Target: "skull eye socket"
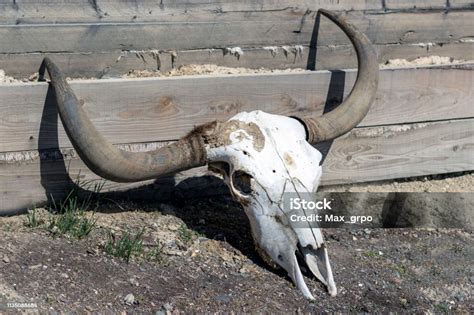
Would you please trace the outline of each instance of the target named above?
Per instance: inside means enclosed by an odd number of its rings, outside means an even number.
[[[253,177],[247,173],[243,172],[245,171],[237,170],[239,171],[235,171],[232,175],[232,181],[234,188],[240,192],[241,194],[246,196],[250,195],[252,191],[251,182],[253,179]]]

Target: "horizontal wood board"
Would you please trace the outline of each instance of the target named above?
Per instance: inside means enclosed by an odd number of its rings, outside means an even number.
[[[375,127],[356,128],[346,135],[337,139],[333,143],[318,144],[317,148],[324,152],[331,148],[323,164],[322,185],[349,183],[470,170],[474,169],[474,119]],[[82,183],[99,180],[97,176],[91,173],[72,150],[65,150],[64,159],[40,159],[37,152],[17,153],[9,155],[9,161],[3,161],[0,165],[0,215],[10,214],[34,205],[40,205],[47,201],[47,197],[51,194],[59,196],[71,189],[71,182],[79,178]],[[177,174],[174,178],[170,177],[161,179],[156,182],[152,181],[130,184],[120,184],[106,181],[103,191],[125,191],[130,190],[128,196],[136,198],[151,198],[163,200],[181,194],[208,195],[225,191],[221,182],[208,176],[207,168],[203,167]],[[147,150],[154,147],[135,146],[139,150]],[[146,189],[135,189],[142,185],[148,185]]]
[[[317,12],[290,8],[282,10],[274,10],[253,12],[241,11],[233,11],[222,14],[210,12],[193,15],[170,15],[151,22],[121,22],[61,23],[0,25],[0,53],[62,53],[66,52],[75,53],[154,49],[159,50],[181,50],[234,47],[257,47],[281,45],[311,45],[315,38],[313,32]],[[359,11],[351,11],[344,13],[349,21],[368,36],[374,44],[447,43],[458,40],[472,39],[474,35],[474,10],[446,12],[404,12],[389,14],[372,14]],[[349,43],[344,33],[326,18],[320,18],[317,46],[344,45]]]
[[[112,143],[130,143],[175,140],[186,134],[195,126],[214,120],[225,120],[242,111],[260,110],[283,115],[319,115],[327,104],[332,105],[349,93],[356,76],[356,71],[349,70],[344,72],[312,72],[232,75],[226,76],[194,76],[165,78],[73,81],[71,85],[97,129]],[[376,100],[369,113],[359,126],[384,125],[474,117],[472,102],[474,90],[474,72],[468,65],[457,69],[450,68],[390,69],[380,70],[380,81]],[[53,94],[46,83],[30,83],[26,84],[0,84],[0,152],[72,147],[57,117]]]
[[[31,0],[27,1],[1,0],[0,5],[0,24],[21,24],[75,22],[143,21],[156,20],[168,15],[196,14],[206,12],[211,12],[217,15],[237,11],[245,12],[274,11],[281,11],[289,8],[293,10],[306,10],[315,11],[321,8],[338,11],[363,11],[376,12],[380,14],[389,14],[402,11],[411,11],[442,10],[446,12],[462,9],[473,9],[474,1],[464,0],[370,0],[361,1],[343,0],[336,1],[330,0],[261,0],[257,1],[251,0],[223,0],[211,1],[191,0],[179,1],[133,0],[123,1],[99,0],[95,1],[83,0],[66,1],[58,0],[41,1]]]
[[[0,54],[0,69],[4,70],[6,75],[21,79],[28,78],[37,71],[45,55],[53,58],[67,76],[92,78],[119,77],[134,70],[142,70],[166,72],[190,64],[213,64],[221,66],[234,67],[278,69],[298,68],[318,70],[335,69],[348,69],[357,67],[357,61],[354,50],[350,44],[331,47],[320,47],[316,50],[311,49],[307,46],[301,46],[299,51],[296,46],[277,46],[254,48],[242,48],[243,55],[237,56],[227,53],[225,49],[207,49],[178,51],[173,53],[174,57],[167,51],[157,52],[153,50],[86,53],[60,53],[48,54],[38,53],[16,54]],[[447,44],[421,43],[417,44],[400,44],[374,45],[377,52],[379,64],[384,64],[393,59],[400,59],[413,60],[420,57],[439,56],[449,57],[458,60],[474,60],[474,41],[472,42],[454,42]]]

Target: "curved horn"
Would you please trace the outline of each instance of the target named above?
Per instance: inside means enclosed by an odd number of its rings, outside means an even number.
[[[203,139],[198,133],[194,133],[176,142],[153,151],[137,153],[120,150],[108,142],[96,129],[81,106],[77,98],[58,67],[49,58],[45,58],[40,69],[40,78],[42,78],[45,68],[48,70],[55,93],[59,113],[61,120],[69,138],[82,160],[96,174],[107,179],[119,182],[132,182],[155,178],[162,175],[204,165],[206,164],[206,158]]]
[[[378,83],[378,65],[376,53],[369,39],[354,26],[346,22],[344,18],[338,16],[334,13],[320,8],[319,12],[328,18],[341,28],[351,41],[356,51],[358,62],[358,73],[356,81],[352,90],[346,99],[336,108],[328,113],[318,117],[294,117],[304,124],[307,132],[307,140],[312,144],[323,141],[333,139],[349,131],[357,125],[366,115],[375,97]]]

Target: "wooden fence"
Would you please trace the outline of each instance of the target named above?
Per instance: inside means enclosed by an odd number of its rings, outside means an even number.
[[[181,137],[196,125],[215,119],[226,119],[239,112],[259,109],[276,114],[321,113],[324,108],[340,101],[351,89],[356,76],[356,70],[337,70],[355,67],[356,57],[345,35],[315,11],[320,7],[338,11],[368,35],[377,49],[380,63],[395,58],[413,59],[422,56],[439,55],[474,61],[474,3],[467,1],[338,1],[324,0],[198,1],[57,1],[0,1],[0,67],[8,75],[23,79],[36,72],[44,55],[52,56],[69,76],[104,77],[121,75],[132,69],[165,70],[191,63],[210,63],[227,66],[323,69],[308,72],[138,79],[134,80],[114,79],[72,81],[72,86],[95,125],[108,140],[127,149],[138,151],[148,150]],[[325,152],[323,184],[349,183],[469,170],[474,169],[474,72],[472,63],[467,62],[454,66],[435,66],[381,70],[379,88],[375,104],[358,128],[331,143],[322,144],[317,147]],[[97,179],[80,161],[71,146],[58,119],[51,93],[46,83],[0,84],[0,213],[7,214],[46,202],[51,195],[59,196],[70,188],[77,177],[82,183]],[[204,167],[199,168],[157,181],[134,184],[105,183],[104,191],[130,191],[134,197],[145,195],[138,186],[148,184],[155,188],[147,197],[165,198],[176,194],[176,186],[207,192],[214,186]]]

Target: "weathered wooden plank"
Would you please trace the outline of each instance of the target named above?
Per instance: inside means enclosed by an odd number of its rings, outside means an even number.
[[[328,0],[262,0],[258,1],[248,0],[227,0],[205,1],[198,0],[184,1],[160,1],[152,0],[130,1],[92,1],[86,0],[64,1],[57,0],[53,1],[36,1],[0,1],[0,24],[10,24],[57,23],[68,22],[72,23],[83,22],[133,22],[158,21],[164,17],[171,15],[195,14],[209,12],[215,15],[236,11],[249,12],[284,10],[288,8],[314,11],[323,8],[340,11],[347,10],[382,10],[382,4],[380,0],[355,1],[345,0],[336,1]]]
[[[73,81],[71,84],[98,130],[112,143],[129,143],[174,140],[186,134],[195,126],[215,119],[224,121],[239,112],[258,109],[282,115],[305,114],[321,114],[327,102],[331,105],[351,90],[357,71],[349,70],[345,72],[310,71],[298,73],[184,77],[159,78],[128,80],[111,80]],[[432,69],[428,68],[415,69],[381,70],[378,93],[375,103],[361,126],[380,125],[474,117],[473,97],[474,71],[448,68]],[[48,93],[48,87],[46,83],[0,85],[0,136],[0,152],[42,149],[71,146],[60,123],[58,128],[56,109],[52,93]],[[59,144],[55,135],[59,127]]]
[[[446,9],[447,0],[385,0],[385,9],[389,10],[406,9]]]
[[[474,169],[474,119],[437,122],[433,123],[418,123],[405,125],[365,128],[358,128],[335,141],[323,165],[325,173],[323,177],[323,183],[327,185],[334,184],[369,181],[454,172]]]
[[[449,0],[449,4],[450,8],[468,8],[473,9],[474,7],[474,1],[470,0]]]
[[[6,165],[0,165],[0,216],[11,214],[33,207],[41,206],[52,200],[59,200],[67,194],[76,184],[78,179],[81,186],[87,191],[94,191],[93,185],[105,183],[100,192],[105,193],[111,192],[122,193],[120,198],[143,199],[154,199],[162,201],[168,200],[182,191],[186,192],[190,184],[196,192],[196,198],[202,190],[202,195],[213,195],[210,189],[214,188],[216,194],[225,192],[220,182],[216,185],[216,179],[208,177],[206,168],[200,168],[184,172],[175,176],[166,177],[156,181],[148,181],[139,183],[121,184],[110,182],[105,182],[90,172],[80,160],[74,160],[64,168],[64,163],[47,161],[42,163],[28,164],[20,166]],[[200,178],[192,179],[195,175]]]
[[[0,26],[0,53],[65,52],[95,52],[150,49],[167,50],[180,50],[233,47],[237,44],[241,47],[258,47],[274,45],[308,45],[312,44],[316,12],[289,8],[284,10],[251,12],[234,11],[216,15],[212,13],[189,16],[171,15],[157,22],[114,23],[88,23],[5,25]],[[354,24],[376,44],[387,44],[424,43],[429,42],[444,43],[474,37],[472,25],[474,11],[457,11],[446,14],[444,12],[422,13],[366,14],[360,11],[346,12],[347,19]],[[348,40],[343,32],[326,18],[321,18],[317,45],[323,46],[348,44]]]
[[[460,0],[417,0],[413,1],[403,0],[373,0],[359,1],[341,0],[337,1],[329,0],[263,0],[257,1],[249,0],[185,1],[158,1],[152,0],[130,1],[94,1],[84,0],[64,1],[60,0],[50,1],[12,1],[0,1],[0,24],[27,24],[95,22],[141,22],[158,21],[170,15],[197,14],[210,12],[216,15],[237,11],[246,12],[276,11],[290,8],[294,10],[316,11],[320,8],[338,11],[344,11],[387,12],[392,13],[401,10],[407,11],[424,10],[444,10],[473,9],[474,1]]]
[[[177,51],[177,58],[172,58],[169,52],[144,51],[130,52],[69,53],[63,53],[49,54],[69,77],[86,77],[91,78],[118,77],[132,70],[144,70],[155,71],[159,69],[163,72],[182,65],[195,64],[215,64],[220,66],[254,68],[282,69],[293,68],[307,68],[320,70],[333,69],[346,69],[358,67],[354,51],[351,45],[343,45],[341,46],[321,47],[317,48],[315,63],[308,61],[309,47],[302,45],[298,51],[295,46],[285,47],[288,53],[280,46],[275,46],[256,48],[243,48],[243,55],[238,57],[227,53],[222,49],[210,49]],[[421,57],[432,56],[444,56],[462,60],[474,60],[474,41],[472,42],[457,42],[439,45],[431,43],[375,45],[380,64],[384,64],[389,60],[397,58],[411,60]],[[34,54],[0,54],[0,69],[4,70],[7,75],[20,79],[27,78],[37,71],[45,54],[36,53]]]
[[[393,126],[358,128],[333,142],[323,165],[322,185],[359,182],[470,170],[474,169],[474,119]],[[72,188],[71,182],[79,178],[81,182],[98,181],[98,177],[92,174],[71,150],[66,150],[65,161],[44,157],[40,159],[37,152],[11,153],[8,161],[0,162],[0,215],[44,203],[52,193],[57,198]],[[175,178],[169,177],[156,182],[150,181],[132,184],[122,184],[106,182],[102,192],[133,190],[127,195],[134,198],[145,198],[166,199],[178,195],[192,192],[204,195],[226,191],[221,182],[210,177],[207,169],[203,167],[177,174]],[[149,185],[152,190],[134,189],[141,185]],[[328,149],[328,143],[316,146],[324,151]],[[26,160],[21,162],[11,161],[15,156],[17,160]]]

